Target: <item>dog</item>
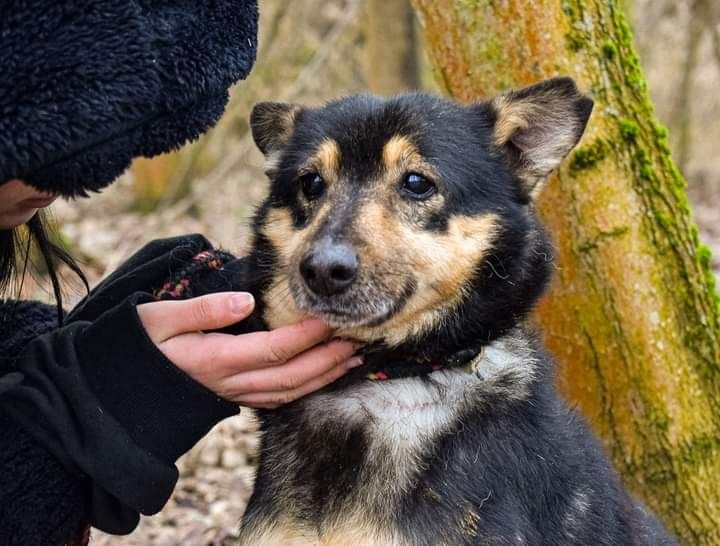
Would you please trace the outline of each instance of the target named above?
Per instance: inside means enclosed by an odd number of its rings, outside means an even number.
[[[553,381],[553,364],[526,319],[549,281],[553,265],[552,245],[534,210],[534,201],[548,176],[579,141],[594,105],[569,78],[556,78],[468,106],[418,92],[385,99],[367,95],[346,97],[317,108],[277,103],[257,103],[250,118],[253,139],[265,156],[271,191],[254,217],[252,245],[246,261],[261,318],[267,327],[278,328],[314,314],[336,328],[336,336],[362,342],[365,364],[323,390],[273,411],[260,411],[261,449],[255,488],[242,521],[239,544],[251,546],[667,545],[676,544],[655,517],[625,491],[601,447],[580,417],[559,399]]]

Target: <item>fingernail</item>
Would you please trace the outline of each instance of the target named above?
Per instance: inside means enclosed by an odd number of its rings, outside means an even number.
[[[356,352],[360,349],[364,347],[364,344],[362,343],[353,342],[352,345],[354,352]]]
[[[355,356],[346,361],[346,367],[350,369],[355,368],[363,364],[363,358],[359,356]]]
[[[249,310],[253,308],[254,304],[254,300],[253,296],[249,293],[238,293],[240,294],[233,295],[230,300],[230,307],[233,314],[240,315],[245,315]]]

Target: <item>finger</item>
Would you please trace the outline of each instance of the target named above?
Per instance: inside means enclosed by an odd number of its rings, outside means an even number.
[[[218,329],[238,322],[250,315],[254,306],[254,300],[251,294],[243,292],[222,292],[181,301],[164,301],[142,304],[137,307],[138,314],[149,336],[155,343],[159,343],[179,334],[204,330]]]
[[[234,401],[242,405],[255,408],[272,409],[299,399],[328,385],[335,381],[344,375],[348,370],[361,364],[363,360],[359,357],[354,357],[349,360],[327,371],[318,377],[314,378],[298,388],[289,391],[279,392],[268,392],[247,394],[238,396]]]
[[[329,339],[332,334],[332,329],[320,320],[311,318],[296,324],[271,331],[249,333],[236,336],[231,339],[217,337],[208,339],[208,344],[215,343],[223,344],[211,352],[216,355],[216,365],[223,366],[226,370],[249,371],[284,364],[299,354]]]
[[[334,341],[309,350],[281,365],[243,372],[228,378],[225,382],[226,390],[236,395],[260,392],[275,392],[292,391],[302,386],[313,379],[322,375],[349,359],[356,350],[356,346],[348,342],[342,341]]]

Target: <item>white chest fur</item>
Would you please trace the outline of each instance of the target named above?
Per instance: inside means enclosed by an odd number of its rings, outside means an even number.
[[[370,490],[364,495],[366,499],[376,498],[387,504],[412,484],[417,473],[422,470],[423,456],[436,438],[458,424],[468,410],[499,394],[507,398],[520,399],[525,397],[535,368],[532,352],[522,337],[509,336],[491,344],[471,366],[472,371],[458,368],[438,371],[425,378],[414,377],[387,381],[369,381],[354,385],[341,392],[317,395],[309,399],[306,408],[310,421],[321,427],[329,420],[363,427],[370,442],[367,457],[371,464],[373,457],[383,459],[374,468],[383,468],[364,483]],[[381,488],[385,494],[375,496]]]
[[[305,421],[322,430],[329,424],[347,423],[348,427],[361,427],[369,441],[365,455],[368,465],[374,472],[364,475],[341,519],[323,524],[328,533],[321,534],[296,525],[292,521],[274,522],[253,530],[253,544],[276,544],[282,535],[283,544],[317,546],[351,544],[355,546],[387,544],[392,546],[403,544],[400,533],[373,514],[394,513],[393,506],[401,495],[414,486],[417,476],[424,468],[425,455],[439,436],[458,426],[466,412],[498,395],[508,398],[521,399],[526,397],[535,369],[533,354],[522,336],[509,336],[491,344],[472,366],[473,371],[454,369],[438,371],[425,378],[410,378],[387,381],[369,381],[353,385],[342,391],[315,395],[305,400]]]

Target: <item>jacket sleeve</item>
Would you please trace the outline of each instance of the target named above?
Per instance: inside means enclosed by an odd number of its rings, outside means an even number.
[[[130,532],[136,525],[140,514],[151,514],[160,510],[170,496],[178,476],[173,462],[192,446],[218,421],[238,412],[237,406],[221,399],[186,375],[167,360],[148,338],[136,312],[136,305],[155,299],[147,292],[126,293],[143,285],[149,290],[207,242],[194,238],[191,245],[186,241],[158,242],[143,250],[94,291],[71,315],[68,325],[32,340],[14,361],[11,371],[0,377],[0,404],[4,412],[46,449],[80,482],[86,481],[88,511],[91,524],[107,532],[119,534]]]
[[[57,458],[45,449],[17,423],[0,408],[0,546],[44,546],[66,544],[69,537],[78,535],[85,522],[86,482],[64,469]],[[57,327],[57,312],[55,308],[35,302],[10,301],[0,304],[0,380],[9,369],[12,357],[27,344],[27,340]]]

